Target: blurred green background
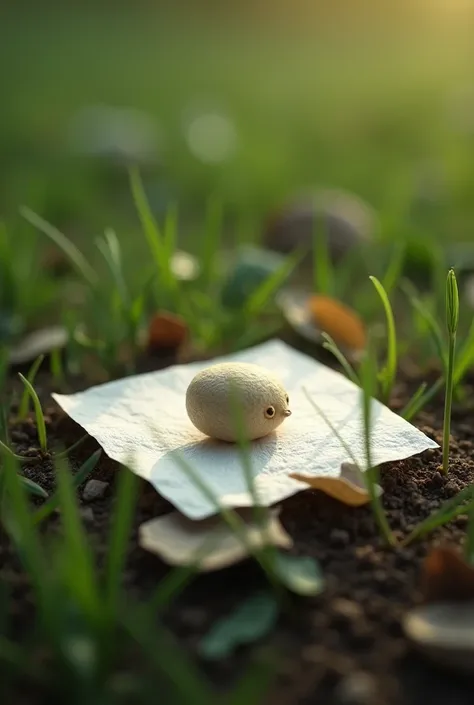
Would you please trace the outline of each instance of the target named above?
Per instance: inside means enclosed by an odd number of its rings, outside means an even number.
[[[151,1],[123,3],[9,3],[0,13],[0,60],[2,104],[0,114],[0,209],[3,220],[18,222],[18,206],[26,204],[73,236],[77,233],[96,233],[109,224],[120,230],[132,211],[125,166],[132,161],[140,164],[153,207],[159,215],[170,203],[178,204],[184,227],[201,223],[208,196],[222,197],[228,216],[253,238],[270,210],[291,195],[312,186],[349,189],[364,198],[383,215],[399,214],[389,236],[403,228],[416,236],[465,240],[472,237],[474,217],[474,20],[473,3],[465,0],[411,0],[397,3],[287,0],[232,3],[203,2],[157,3]]]

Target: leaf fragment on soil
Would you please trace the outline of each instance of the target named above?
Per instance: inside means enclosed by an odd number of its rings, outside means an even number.
[[[418,648],[424,654],[441,665],[453,669],[470,674],[474,673],[474,600],[460,603],[444,601],[416,607],[408,612],[404,620],[404,629],[408,637]]]
[[[425,603],[432,603],[446,600],[460,602],[458,601],[474,600],[474,568],[465,561],[458,551],[453,548],[440,546],[433,549],[426,558],[423,565],[421,579],[421,592]]]
[[[362,506],[370,502],[370,495],[367,489],[362,473],[354,464],[344,462],[341,466],[341,475],[337,478],[319,476],[312,476],[301,473],[291,473],[290,476],[294,479],[307,484],[311,489],[320,490],[324,492],[333,498],[346,504],[353,507]],[[379,494],[383,490],[378,486]]]
[[[141,547],[157,555],[171,565],[189,565],[197,562],[197,570],[204,572],[216,570],[229,566],[246,558],[248,553],[240,538],[234,534],[220,516],[200,521],[191,521],[177,512],[172,513],[150,520],[141,525],[139,529],[139,542]],[[246,543],[253,548],[271,545],[289,549],[292,545],[292,539],[285,531],[278,519],[278,509],[269,511],[268,521],[261,527],[256,524],[252,510],[243,510],[239,513],[245,524]]]
[[[318,563],[315,559],[305,556],[294,556],[277,552],[273,567],[275,574],[288,589],[297,594],[304,596],[314,596],[321,593],[324,589],[324,578]]]
[[[234,611],[216,622],[202,640],[199,647],[200,655],[204,658],[211,660],[221,659],[227,657],[239,646],[252,643],[266,636],[275,626],[278,616],[278,606],[276,600],[270,593],[262,592],[253,595],[238,605]]]

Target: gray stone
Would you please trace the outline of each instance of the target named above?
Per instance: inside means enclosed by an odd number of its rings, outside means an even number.
[[[90,502],[99,499],[103,497],[108,487],[109,483],[98,480],[92,479],[87,482],[84,488],[83,493],[83,501]]]
[[[328,252],[332,261],[337,262],[353,249],[372,242],[376,228],[376,218],[371,208],[363,201],[354,195],[341,191],[316,191],[286,204],[268,222],[263,238],[265,246],[283,254],[287,254],[300,247],[312,250],[314,238],[320,228],[327,240]]]
[[[95,517],[93,511],[91,507],[84,507],[80,509],[80,515],[82,519],[85,523],[93,523],[95,519]]]

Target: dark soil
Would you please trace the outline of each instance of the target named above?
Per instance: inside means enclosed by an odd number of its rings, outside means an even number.
[[[369,507],[350,509],[318,492],[308,491],[283,502],[281,520],[294,541],[293,553],[315,557],[321,563],[327,583],[324,593],[316,598],[294,599],[281,617],[276,631],[255,649],[261,653],[278,653],[278,674],[266,702],[272,705],[300,704],[343,705],[446,705],[471,705],[474,683],[429,664],[411,648],[402,631],[401,620],[406,610],[418,601],[421,563],[431,546],[441,543],[462,544],[467,517],[460,517],[425,540],[407,548],[387,549],[382,545]],[[428,451],[423,456],[388,465],[380,470],[385,505],[391,525],[399,536],[405,535],[413,526],[474,479],[474,410],[466,404],[454,408],[452,431],[453,439],[449,477],[440,476],[441,451]],[[215,619],[266,583],[258,567],[250,561],[224,571],[199,577],[168,607],[165,619],[183,647],[195,656],[197,643]],[[131,595],[145,599],[169,570],[160,560],[137,547],[136,533],[140,522],[170,510],[171,506],[143,482],[123,583]],[[111,483],[105,497],[88,504],[92,512],[83,520],[99,560],[106,550],[109,521],[114,502],[113,484],[117,466],[103,457],[93,476]],[[12,592],[11,612],[17,616],[18,629],[25,630],[32,613],[18,562],[4,536],[0,544],[0,575]],[[200,664],[215,683],[228,685],[239,675],[248,653],[244,650],[215,666]],[[66,446],[81,435],[81,429],[49,405],[49,438]],[[439,400],[417,417],[416,424],[429,436],[441,442],[443,403]],[[37,446],[34,424],[30,422],[11,427],[11,437],[17,453]],[[38,461],[24,470],[27,475],[49,490],[53,489],[52,467],[49,461]],[[407,378],[394,394],[393,408],[400,408],[418,381]],[[91,438],[78,452],[72,466],[84,459],[97,447]],[[467,399],[472,399],[473,381],[467,383]],[[48,380],[43,378],[43,393],[47,390]]]

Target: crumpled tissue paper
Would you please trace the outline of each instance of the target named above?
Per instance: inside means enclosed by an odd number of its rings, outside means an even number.
[[[97,386],[74,395],[52,395],[66,413],[96,439],[111,458],[125,465],[150,482],[156,490],[189,519],[200,520],[216,513],[216,506],[176,461],[176,450],[218,499],[221,506],[246,507],[255,504],[246,482],[238,446],[205,438],[190,422],[185,407],[185,395],[188,384],[198,371],[219,361],[234,360],[259,364],[280,377],[288,391],[292,415],[272,434],[251,444],[252,473],[259,505],[270,506],[308,487],[308,483],[291,478],[291,474],[337,479],[341,477],[343,463],[352,462],[343,445],[310,403],[304,389],[335,427],[361,468],[365,469],[365,457],[361,390],[344,376],[277,340],[273,340],[236,354],[208,361],[174,366],[164,370],[130,377]],[[372,407],[372,462],[377,465],[386,462],[400,460],[438,446],[434,441],[374,399]]]

